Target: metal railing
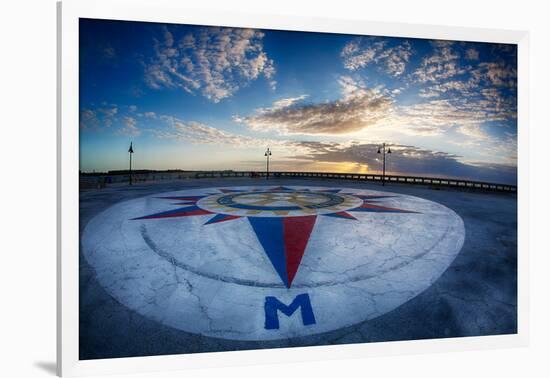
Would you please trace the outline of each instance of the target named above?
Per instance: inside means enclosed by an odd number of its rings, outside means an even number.
[[[395,175],[385,175],[385,183],[394,183],[424,185],[436,188],[443,187],[513,193],[517,193],[517,187],[512,185],[446,178],[441,178]],[[213,171],[191,172],[159,172],[133,175],[133,182],[139,183],[196,178],[236,178],[240,177],[255,178],[266,178],[266,172],[250,171]],[[316,172],[291,172],[278,171],[268,173],[271,178],[313,178],[346,180],[366,182],[382,182],[383,176],[378,174],[338,173]],[[81,190],[92,189],[99,189],[113,185],[123,185],[128,182],[129,178],[128,174],[103,174],[95,176],[80,175],[80,186]]]
[[[517,193],[517,186],[512,185],[466,180],[446,178],[439,178],[397,175],[385,175],[385,183],[399,183],[408,184],[427,185],[435,187],[446,187],[483,190],[492,191]],[[317,178],[347,180],[379,182],[382,182],[383,176],[378,174],[338,173],[314,172],[270,172],[270,177],[279,178]],[[195,178],[218,178],[241,177],[251,177],[266,178],[266,172],[246,171],[209,171],[205,172],[196,172]]]
[[[92,175],[80,175],[80,190],[93,189],[101,189],[109,186],[118,185],[123,185],[129,183],[129,174],[96,174]],[[139,173],[132,174],[132,182],[136,184],[151,182],[166,181],[186,179],[191,178],[195,178],[195,172],[167,172],[157,171],[159,172]]]

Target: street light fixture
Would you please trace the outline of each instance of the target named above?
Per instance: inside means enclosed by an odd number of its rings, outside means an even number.
[[[129,156],[129,185],[132,185],[132,154],[134,153],[133,148],[133,143],[132,141],[128,150]]]
[[[269,177],[269,159],[272,154],[269,148],[270,147],[268,147],[264,155],[266,158],[266,178],[268,181]]]
[[[391,149],[389,146],[386,150],[386,145],[387,144],[383,143],[382,147],[379,147],[377,152],[378,154],[382,153],[383,155],[383,173],[382,184],[384,187],[385,183],[385,179],[386,161],[386,153],[391,154]]]

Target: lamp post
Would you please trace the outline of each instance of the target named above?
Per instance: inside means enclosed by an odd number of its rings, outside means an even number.
[[[385,179],[386,161],[386,153],[391,154],[391,149],[389,146],[386,151],[386,145],[387,144],[383,143],[382,147],[379,147],[377,152],[378,154],[382,153],[383,155],[383,173],[382,184],[384,187],[385,183]]]
[[[266,178],[268,181],[269,177],[269,159],[272,154],[269,148],[270,147],[268,147],[264,155],[266,158]]]
[[[129,156],[129,185],[132,185],[132,154],[134,153],[133,148],[133,143],[132,141],[128,150]]]

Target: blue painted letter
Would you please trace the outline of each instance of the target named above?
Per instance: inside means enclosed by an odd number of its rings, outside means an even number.
[[[279,329],[279,323],[278,312],[279,310],[287,316],[291,316],[299,307],[301,310],[302,321],[304,325],[311,325],[316,323],[308,293],[305,293],[296,296],[290,305],[288,306],[281,302],[276,297],[270,296],[266,297],[265,302],[265,329]]]

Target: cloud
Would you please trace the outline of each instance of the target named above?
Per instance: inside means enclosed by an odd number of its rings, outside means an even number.
[[[118,112],[118,106],[114,105],[106,105],[101,107],[89,108],[83,108],[80,110],[79,121],[79,127],[86,130],[97,129],[108,127],[112,126]]]
[[[163,129],[154,129],[148,130],[159,138],[183,141],[195,144],[229,146],[233,148],[243,148],[247,149],[268,146],[277,149],[278,165],[287,169],[298,169],[302,167],[312,170],[322,167],[324,163],[330,164],[323,170],[341,166],[337,165],[329,165],[334,163],[350,163],[354,171],[379,172],[381,165],[380,156],[377,152],[379,144],[354,141],[344,143],[336,142],[277,140],[235,134],[198,122],[182,120],[174,117],[162,115],[160,119],[166,122],[167,127]],[[414,146],[391,144],[392,154],[388,159],[387,171],[403,174],[424,176],[465,178],[492,182],[515,183],[516,177],[515,162],[512,158],[508,164],[473,163],[464,161],[461,156],[419,148]],[[243,163],[257,164],[256,160]]]
[[[515,165],[476,163],[468,163],[461,161],[461,157],[457,155],[420,148],[413,146],[395,144],[391,145],[392,154],[388,156],[386,163],[387,172],[392,172],[405,175],[412,175],[434,177],[459,178],[501,183],[516,184],[517,178],[517,169]],[[353,142],[342,144],[316,142],[305,142],[300,146],[306,149],[307,153],[295,156],[294,159],[330,163],[355,163],[367,166],[369,172],[377,172],[381,170],[380,154],[376,154],[380,144]]]
[[[237,145],[246,144],[246,138],[238,137],[221,130],[202,123],[192,121],[188,122],[172,118],[173,126],[168,130],[158,130],[154,132],[160,139],[171,139],[187,141],[199,144],[230,144]]]
[[[395,92],[381,87],[367,88],[364,83],[348,76],[341,76],[339,80],[342,96],[339,100],[316,103],[304,102],[305,96],[286,98],[274,102],[271,107],[257,109],[255,113],[246,117],[234,117],[235,121],[245,124],[254,131],[274,131],[282,135],[339,135],[357,132],[371,126],[401,134],[429,136],[436,136],[451,132],[460,134],[472,140],[481,141],[490,138],[483,125],[487,122],[501,122],[514,120],[515,114],[513,98],[507,98],[498,91],[481,88],[476,80],[448,80],[422,88],[419,92],[419,96],[426,97],[426,101],[401,105],[394,101]],[[438,98],[443,94],[448,94],[447,98]]]
[[[448,92],[459,92],[463,96],[471,96],[477,93],[471,90],[475,88],[479,85],[473,80],[448,80],[450,81],[443,82],[422,88],[421,88],[419,92],[419,96],[424,97],[438,97],[442,94]]]
[[[88,109],[83,109],[80,111],[79,120],[79,125],[81,129],[88,129],[98,124],[99,122],[97,119],[96,113],[92,110]]]
[[[517,85],[517,70],[514,68],[501,62],[484,62],[479,64],[479,68],[472,73],[479,80],[484,80],[496,87],[504,87],[515,88]]]
[[[386,91],[379,88],[366,88],[361,84],[348,77],[342,77],[339,82],[342,89],[343,98],[337,100],[318,103],[307,103],[303,101],[304,97],[285,99],[277,101],[269,108],[257,109],[256,114],[246,117],[234,117],[236,121],[246,124],[250,128],[256,131],[275,131],[281,134],[337,135],[354,132],[375,124],[387,117],[390,111],[393,101]]]
[[[359,37],[347,43],[340,54],[345,68],[352,71],[365,67],[372,64],[380,65],[384,71],[392,76],[400,76],[405,72],[406,66],[413,52],[412,47],[407,40],[402,43],[392,47],[388,47],[388,40],[377,37]]]
[[[440,97],[446,93],[451,92],[455,98],[472,97],[479,99],[481,92],[488,90],[499,90],[500,102],[506,102],[511,107],[515,108],[514,102],[515,94],[510,92],[515,90],[517,85],[517,71],[511,57],[504,59],[498,56],[496,61],[479,62],[479,52],[473,48],[466,49],[464,53],[465,59],[471,61],[467,66],[464,60],[460,61],[460,54],[453,48],[454,44],[450,42],[433,44],[435,53],[424,58],[419,66],[411,76],[418,82],[426,86],[419,88],[419,96],[426,98]],[[508,49],[504,49],[506,55],[513,54]],[[499,52],[503,49],[495,49]]]
[[[468,48],[466,51],[465,55],[466,59],[471,60],[479,60],[479,53],[476,49],[472,48]]]
[[[443,134],[450,131],[454,131],[468,137],[480,140],[489,138],[488,134],[483,130],[482,126],[485,122],[494,121],[505,121],[510,119],[514,115],[508,110],[496,108],[493,103],[476,100],[472,101],[466,98],[457,100],[441,99],[431,100],[426,102],[405,106],[396,107],[395,112],[392,117],[391,123],[394,127],[398,127],[402,131],[407,132],[413,135],[434,136]]]
[[[144,113],[137,113],[138,107],[135,105],[123,105],[109,104],[104,102],[99,106],[94,105],[81,109],[80,114],[80,128],[89,132],[93,132],[110,130],[113,135],[136,136],[141,135],[141,130],[137,125],[137,119],[134,117],[143,117]]]
[[[135,118],[129,116],[125,116],[124,119],[124,123],[123,121],[124,126],[120,129],[116,131],[118,135],[133,136],[137,136],[141,135],[141,131],[137,126],[137,122]]]
[[[447,41],[432,41],[433,50],[433,54],[425,57],[418,68],[414,71],[413,76],[417,81],[422,83],[431,82],[437,82],[443,79],[447,79],[465,73],[465,68],[460,66],[459,61],[460,56],[453,48],[454,43]]]
[[[163,115],[158,117],[165,122],[168,127],[163,129],[154,129],[148,130],[161,139],[170,139],[189,142],[195,144],[200,144],[223,145],[234,147],[244,147],[249,148],[263,146],[286,146],[286,142],[268,139],[257,138],[244,135],[239,135],[227,132],[223,130],[199,122],[191,121],[186,121],[170,116]]]
[[[300,95],[300,96],[288,98],[283,98],[274,102],[272,108],[276,108],[279,109],[289,107],[298,102],[308,97],[307,95]]]
[[[112,60],[116,58],[116,51],[113,47],[109,46],[102,49],[103,56],[103,59],[108,60]]]
[[[479,52],[472,48],[466,49],[465,58],[477,60],[471,65],[463,66],[459,65],[459,53],[455,51],[453,43],[440,43],[434,44],[434,54],[425,57],[420,66],[414,73],[414,77],[424,85],[419,88],[418,95],[428,101],[398,108],[397,113],[407,125],[406,129],[426,135],[439,135],[451,129],[473,140],[482,141],[490,138],[485,128],[499,127],[505,124],[510,125],[516,122],[517,110],[515,87],[517,80],[515,68],[502,59],[495,62],[479,62]],[[449,71],[444,68],[453,63]],[[486,125],[490,122],[497,122],[493,125]]]
[[[157,119],[158,117],[158,116],[155,112],[149,111],[148,112],[138,113],[138,116],[150,119]]]
[[[179,88],[190,93],[199,93],[208,99],[216,103],[231,96],[241,88],[260,77],[264,77],[272,88],[276,85],[274,78],[276,72],[273,61],[263,49],[263,39],[264,35],[261,31],[250,29],[209,27],[199,29],[195,32],[186,34],[180,38],[175,37],[169,30],[165,28],[163,39],[155,41],[155,55],[147,64],[145,70],[145,80],[148,86],[154,89],[169,88]]]

